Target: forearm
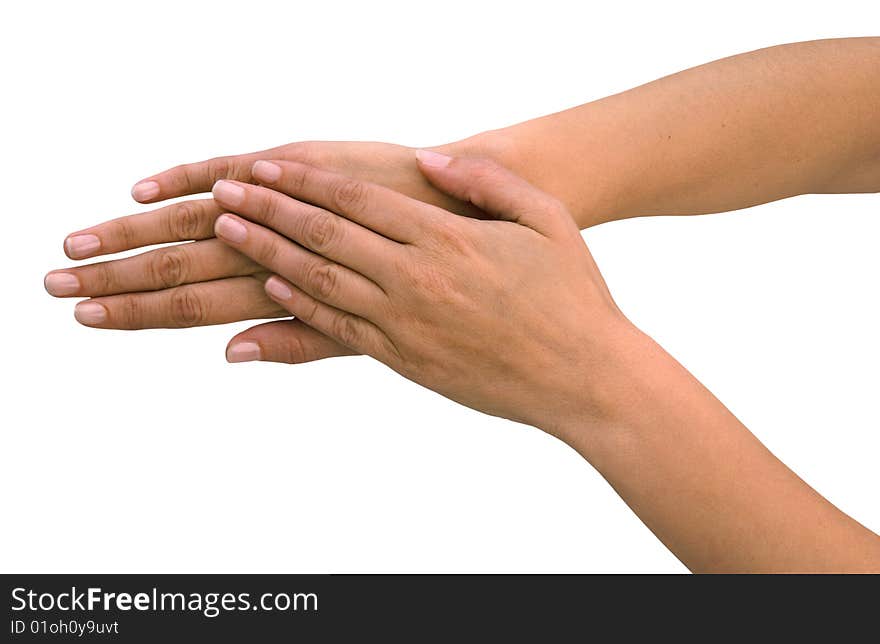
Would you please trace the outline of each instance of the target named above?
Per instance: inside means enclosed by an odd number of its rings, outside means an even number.
[[[617,337],[617,377],[604,377],[602,398],[606,411],[603,423],[586,427],[573,420],[564,422],[555,431],[591,462],[644,522],[690,570],[708,572],[807,571],[811,572],[880,571],[880,538],[837,509],[808,486],[771,453],[706,389],[654,342],[631,327]]]
[[[581,227],[612,219],[659,214],[695,214],[728,211],[804,193],[880,191],[880,38],[856,38],[795,43],[751,52],[702,65],[578,107],[475,137],[472,142],[484,141],[507,166],[566,203]]]

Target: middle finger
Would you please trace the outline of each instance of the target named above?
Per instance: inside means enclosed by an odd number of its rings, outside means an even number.
[[[380,286],[363,275],[306,249],[272,230],[230,214],[223,214],[217,220],[214,231],[220,239],[245,253],[268,269],[281,275],[321,302],[368,319],[375,320],[384,314],[387,296]]]
[[[189,243],[180,244],[150,251],[131,257],[53,271],[45,277],[46,291],[57,297],[94,297],[141,291],[151,291],[171,288],[187,283],[208,281],[223,278],[249,275],[264,270],[243,254],[216,239],[211,239]]]

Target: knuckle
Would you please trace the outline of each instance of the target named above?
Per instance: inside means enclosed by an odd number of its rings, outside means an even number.
[[[181,249],[172,248],[165,250],[157,251],[149,262],[147,270],[152,282],[162,288],[170,288],[181,285],[186,280],[189,262],[186,252]]]
[[[116,311],[119,317],[120,327],[126,329],[136,329],[143,328],[143,321],[144,317],[140,299],[134,295],[130,295],[121,298],[118,303],[118,307],[116,307]]]
[[[452,281],[443,269],[441,265],[435,262],[423,262],[416,264],[411,264],[401,267],[400,272],[404,277],[412,290],[438,302],[448,302],[454,290]]]
[[[364,183],[355,179],[346,178],[339,181],[332,187],[331,194],[331,200],[337,211],[356,215],[363,212],[367,204],[367,189]]]
[[[273,191],[265,191],[259,190],[261,200],[259,216],[262,224],[270,228],[276,229],[280,223],[280,215],[282,208],[282,197],[277,193]]]
[[[319,253],[323,253],[329,250],[336,241],[339,232],[339,228],[336,217],[327,211],[316,211],[313,215],[305,219],[303,235],[305,244],[313,250]]]
[[[169,303],[171,320],[176,327],[187,327],[196,326],[204,323],[207,318],[207,308],[202,298],[191,288],[178,288],[172,293]]]
[[[338,271],[335,266],[329,263],[325,263],[315,262],[308,267],[306,271],[306,281],[313,294],[320,299],[327,300],[331,298],[336,291],[338,280]]]
[[[291,335],[281,347],[280,356],[284,363],[293,364],[308,362],[310,358],[306,350],[305,345],[299,337],[295,335]]]
[[[293,165],[288,171],[288,176],[287,180],[288,186],[287,192],[294,195],[301,194],[307,185],[312,179],[314,171],[310,166],[301,163]]]
[[[444,253],[465,254],[471,250],[473,245],[472,239],[460,221],[446,219],[437,224],[432,232],[432,236],[435,246]]]
[[[270,239],[261,242],[258,244],[257,257],[259,258],[258,263],[268,267],[276,266],[278,262],[280,253],[280,248],[278,242]]]
[[[115,238],[122,249],[128,249],[137,247],[137,237],[128,218],[120,218],[109,223],[110,227],[110,235]]]
[[[361,325],[356,317],[347,313],[342,313],[335,318],[333,324],[333,335],[343,344],[352,347],[359,345],[363,333]]]
[[[232,164],[229,157],[217,157],[208,161],[207,168],[207,174],[212,184],[218,180],[230,177],[230,172],[232,169]]]
[[[93,273],[90,277],[93,286],[93,290],[98,293],[111,293],[115,291],[117,284],[117,278],[116,273],[111,266],[113,262],[101,262],[93,265]]]
[[[169,214],[167,218],[167,226],[170,239],[179,240],[191,240],[199,237],[203,227],[202,223],[205,219],[204,206],[199,206],[192,202],[182,202],[175,207]]]
[[[199,182],[196,177],[198,164],[184,164],[172,168],[169,172],[176,187],[176,191],[183,193],[190,194],[196,191]]]
[[[308,301],[303,302],[301,309],[296,313],[296,317],[305,323],[310,324],[314,323],[317,318],[317,315],[320,309],[320,303],[316,300],[312,298],[304,298]]]
[[[171,174],[175,179],[178,191],[187,194],[192,194],[210,189],[210,185],[220,179],[228,177],[230,162],[228,157],[217,157],[205,161],[177,166],[171,170]]]

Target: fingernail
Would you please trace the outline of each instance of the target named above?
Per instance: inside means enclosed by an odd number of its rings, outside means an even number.
[[[281,167],[274,163],[262,160],[257,160],[252,167],[252,176],[261,181],[269,183],[273,183],[280,178],[282,171]]]
[[[213,196],[224,203],[233,206],[238,206],[244,201],[245,191],[241,186],[224,180],[220,180],[215,183],[212,190]]]
[[[418,160],[424,165],[430,167],[435,167],[440,168],[447,167],[452,160],[452,157],[428,150],[420,149],[415,153]]]
[[[215,232],[217,236],[226,239],[235,243],[240,243],[244,242],[247,236],[247,229],[243,224],[227,215],[222,215],[215,221]]]
[[[137,184],[132,188],[131,193],[132,197],[137,201],[144,201],[149,200],[155,197],[159,194],[160,188],[159,184],[155,181],[145,181]]]
[[[279,279],[273,276],[268,279],[265,284],[265,289],[269,295],[279,300],[289,300],[292,296],[292,291]]]
[[[76,235],[68,237],[65,241],[65,249],[69,257],[76,259],[77,258],[85,257],[92,254],[100,248],[101,244],[100,238],[92,234],[85,234],[81,235]]]
[[[76,320],[82,324],[87,325],[94,325],[99,324],[106,320],[107,312],[103,305],[94,302],[87,301],[78,303],[75,307],[74,312]]]
[[[76,276],[70,273],[57,272],[46,274],[44,281],[44,285],[47,292],[54,296],[62,296],[71,295],[79,291],[80,287],[80,283]]]
[[[260,349],[259,345],[253,342],[241,342],[231,346],[227,349],[226,356],[227,361],[231,363],[235,363],[253,361],[260,359]]]

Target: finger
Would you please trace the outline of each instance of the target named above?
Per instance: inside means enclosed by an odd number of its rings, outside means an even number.
[[[427,150],[416,150],[419,169],[435,187],[459,199],[467,201],[496,218],[521,224],[547,235],[560,231],[563,227],[571,230],[572,222],[561,202],[535,187],[497,163],[483,158],[455,158]]]
[[[250,319],[279,317],[287,315],[285,310],[265,295],[262,281],[254,277],[238,277],[176,287],[171,289],[142,293],[129,293],[85,300],[76,305],[74,313],[77,321],[87,326],[109,329],[180,328],[226,323]]]
[[[354,351],[342,345],[298,320],[283,320],[264,323],[250,328],[238,334],[231,339],[226,350],[226,357],[228,362],[243,362],[255,360],[297,364],[339,356],[355,355]]]
[[[130,192],[136,201],[143,203],[150,203],[167,199],[210,191],[214,183],[222,178],[241,181],[251,181],[250,169],[253,164],[258,158],[270,158],[277,148],[248,154],[218,157],[194,163],[179,165],[142,180],[135,184]]]
[[[64,248],[66,255],[72,259],[81,259],[120,252],[153,244],[204,239],[213,236],[213,224],[221,209],[213,199],[185,201],[148,212],[118,218],[72,233],[65,239]]]
[[[334,307],[320,301],[278,276],[271,276],[265,283],[266,293],[274,300],[297,318],[309,326],[355,352],[372,356],[388,364],[393,364],[399,355],[389,339],[376,325],[361,317]]]
[[[301,163],[274,160],[256,162],[253,168],[254,178],[264,184],[300,200],[305,201],[338,214],[392,240],[407,243],[419,238],[423,234],[426,214],[413,211],[413,204],[422,203],[387,188]],[[422,213],[430,212],[424,207]],[[432,206],[432,210],[440,210]]]
[[[399,244],[330,211],[299,201],[273,189],[228,181],[219,181],[213,188],[214,199],[221,205],[248,219],[271,229],[324,257],[333,260],[377,281],[388,277],[389,259],[402,248]]]
[[[224,214],[218,218],[215,228],[216,236],[274,273],[278,273],[296,284],[312,296],[332,306],[343,308],[354,313],[374,319],[379,316],[387,297],[379,286],[362,275],[303,248],[271,230],[230,214]]]
[[[263,271],[261,267],[246,256],[216,238],[192,243],[175,245],[150,251],[131,257],[54,271],[46,275],[44,283],[47,292],[57,297],[96,297],[124,293],[172,288],[183,284],[208,281],[229,277],[244,276]]]

